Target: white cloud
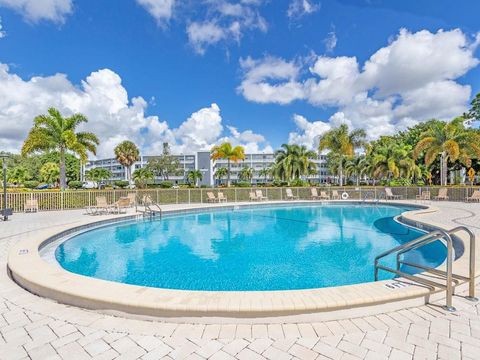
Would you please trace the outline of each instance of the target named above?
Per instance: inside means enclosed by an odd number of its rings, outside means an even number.
[[[424,30],[413,34],[402,28],[397,36],[386,46],[375,52],[365,63],[362,68],[355,57],[337,56],[339,57],[317,56],[291,61],[270,56],[257,60],[249,58],[239,61],[244,73],[242,83],[237,89],[246,99],[254,102],[287,104],[297,100],[305,100],[312,105],[333,107],[339,110],[327,122],[342,121],[356,128],[365,128],[370,138],[374,138],[434,117],[441,119],[450,119],[462,113],[467,109],[472,87],[458,83],[457,79],[479,64],[479,60],[475,57],[474,53],[480,43],[480,33],[472,40],[460,30],[431,32]],[[307,141],[312,140],[307,136],[312,124],[296,121],[301,133],[291,133],[292,137]]]
[[[198,54],[204,54],[208,47],[221,42],[229,42],[233,41],[239,43],[241,39],[246,31],[258,30],[262,32],[266,32],[268,28],[267,22],[260,14],[257,8],[265,2],[262,0],[245,0],[234,3],[224,0],[206,0],[203,4],[207,10],[204,20],[199,20],[191,21],[188,25],[186,30],[190,44]]]
[[[318,138],[327,131],[331,129],[331,125],[329,123],[322,121],[317,121],[309,122],[305,117],[301,115],[296,114],[292,117],[297,127],[297,131],[289,133],[288,143],[303,145],[310,149],[316,149],[318,146]]]
[[[0,149],[15,152],[19,151],[22,143],[32,125],[33,117],[46,112],[49,107],[56,107],[66,116],[76,112],[84,113],[90,121],[81,127],[85,130],[92,131],[100,137],[101,144],[98,150],[99,156],[113,156],[112,150],[119,142],[128,139],[138,144],[144,153],[151,154],[161,152],[163,142],[171,143],[174,152],[209,150],[212,145],[225,138],[231,138],[233,143],[245,145],[249,149],[263,150],[268,144],[263,137],[248,130],[241,132],[229,130],[225,136],[219,106],[215,104],[195,112],[177,128],[173,128],[165,121],[160,120],[157,116],[147,116],[145,113],[149,104],[141,97],[130,98],[119,75],[107,68],[93,72],[78,86],[70,82],[63,73],[44,77],[34,77],[24,80],[10,71],[7,65],[0,63]]]
[[[71,13],[73,9],[73,5],[72,0],[0,0],[0,7],[7,7],[19,13],[27,20],[33,22],[37,22],[43,20],[52,21],[58,23],[63,23],[67,15]]]
[[[0,19],[0,39],[6,36],[6,32],[3,29],[1,16]]]
[[[288,17],[293,19],[297,19],[305,15],[311,14],[319,10],[320,10],[321,4],[310,0],[292,0],[289,5],[287,12]]]
[[[159,24],[163,24],[169,21],[172,16],[176,0],[136,0],[138,4],[145,8],[155,19]]]
[[[332,31],[328,33],[328,35],[323,41],[325,45],[326,52],[329,53],[333,52],[333,51],[336,47],[338,39],[337,38],[335,31]]]

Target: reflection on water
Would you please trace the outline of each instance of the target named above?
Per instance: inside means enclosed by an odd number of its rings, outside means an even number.
[[[293,207],[263,208],[205,213],[166,217],[159,221],[134,223],[104,227],[81,234],[67,241],[57,248],[56,257],[63,267],[72,272],[103,279],[147,286],[171,288],[205,290],[262,290],[311,288],[373,281],[373,260],[376,255],[399,244],[417,238],[421,233],[396,223],[392,218],[406,209],[389,206],[330,205]],[[445,256],[445,250],[440,241],[408,254],[409,259],[432,266],[440,264]],[[388,259],[386,264],[392,266],[394,259]]]

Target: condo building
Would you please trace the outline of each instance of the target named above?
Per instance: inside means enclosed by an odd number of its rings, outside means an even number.
[[[222,167],[227,168],[229,162],[225,159],[211,160],[209,151],[199,151],[188,154],[180,154],[172,155],[179,161],[179,168],[177,174],[171,175],[167,179],[175,184],[182,184],[187,183],[187,175],[190,170],[201,170],[203,177],[198,185],[215,186],[225,182],[225,178],[219,180],[215,175],[217,170]],[[275,163],[275,157],[273,153],[254,153],[252,154],[245,154],[245,160],[241,161],[237,163],[231,162],[230,167],[231,171],[230,176],[232,182],[240,181],[239,174],[242,168],[248,167],[253,169],[253,177],[251,181],[252,184],[263,183],[272,181],[271,177],[266,177],[262,175],[261,170],[269,168]],[[82,171],[82,178],[84,179],[85,172],[94,168],[103,168],[107,169],[112,173],[112,177],[108,181],[127,180],[127,170],[114,158],[108,158],[88,161]],[[320,183],[326,183],[330,177],[326,164],[326,158],[323,154],[316,159],[311,160],[317,164],[317,173],[307,177],[308,180]],[[137,169],[146,167],[151,159],[159,157],[154,155],[141,155],[139,159],[132,167],[132,173]],[[159,182],[166,179],[157,177],[154,182]]]

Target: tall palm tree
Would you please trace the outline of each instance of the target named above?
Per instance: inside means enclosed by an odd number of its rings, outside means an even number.
[[[373,177],[385,177],[389,179],[396,179],[400,177],[410,179],[421,176],[421,170],[413,158],[411,146],[396,142],[392,142],[386,143],[374,149],[372,154],[373,158]]]
[[[282,144],[281,148],[275,152],[275,175],[281,179],[288,182],[294,179],[298,179],[302,176],[308,176],[312,171],[312,169],[316,170],[316,164],[311,160],[316,158],[317,156],[316,152],[307,149],[304,145],[290,144]]]
[[[266,167],[268,168],[264,168],[260,170],[259,171],[259,176],[265,177],[264,178],[264,182],[266,183],[268,179],[272,174],[273,170],[271,167]]]
[[[249,167],[244,167],[240,170],[239,174],[239,178],[243,181],[251,181],[253,177],[254,173],[253,169]]]
[[[211,150],[211,160],[226,159],[227,161],[227,171],[228,169],[227,178],[227,186],[230,186],[231,162],[237,163],[238,162],[245,159],[245,152],[243,146],[237,146],[233,147],[229,142],[225,142],[221,144],[214,146]]]
[[[355,156],[352,158],[347,160],[345,166],[345,174],[348,176],[354,176],[356,181],[356,186],[359,186],[359,182],[362,175],[366,173],[367,167],[366,157],[363,155],[359,156]]]
[[[349,158],[353,157],[355,153],[355,149],[362,147],[365,145],[366,132],[362,129],[357,129],[350,131],[348,125],[343,124],[338,127],[331,129],[322,135],[319,142],[319,150],[320,152],[328,149],[329,151],[338,153],[341,158]],[[339,161],[339,185],[343,186],[343,161]]]
[[[84,115],[80,114],[75,114],[65,119],[56,108],[50,108],[47,115],[40,115],[34,118],[34,125],[30,131],[22,147],[22,155],[25,156],[37,152],[45,152],[58,151],[60,155],[59,167],[60,173],[60,186],[63,191],[66,187],[66,170],[65,161],[66,153],[70,151],[79,156],[82,163],[86,162],[88,158],[88,151],[96,155],[96,148],[99,143],[97,136],[90,132],[74,132],[79,125],[88,121]]]
[[[200,181],[203,179],[203,175],[201,171],[199,170],[190,170],[187,174],[187,179],[190,183],[196,187],[198,186],[198,181]]]
[[[421,135],[421,139],[417,144],[414,150],[414,158],[417,159],[420,154],[424,152],[425,156],[425,164],[428,168],[440,155],[441,170],[441,185],[447,185],[447,172],[448,162],[454,162],[458,160],[467,167],[470,167],[472,158],[480,158],[480,133],[464,128],[464,117],[459,117],[448,123],[439,122],[433,123],[431,127]]]
[[[228,169],[224,167],[219,167],[221,168],[216,169],[215,173],[215,177],[219,180],[220,184],[222,179],[223,178],[227,177],[228,171]]]
[[[148,182],[154,179],[155,178],[154,174],[149,168],[145,167],[144,168],[140,168],[134,171],[132,176],[133,180],[137,183],[140,188],[144,188],[147,187]]]
[[[122,142],[115,147],[114,150],[115,155],[118,162],[125,167],[127,176],[127,180],[130,181],[131,179],[131,168],[134,163],[139,160],[140,156],[139,150],[137,146],[132,142],[127,140]]]

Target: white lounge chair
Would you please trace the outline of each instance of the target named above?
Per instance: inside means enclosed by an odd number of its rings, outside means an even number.
[[[249,194],[249,201],[259,201],[259,198],[257,197],[255,192],[251,191]]]
[[[294,196],[292,190],[293,189],[287,188],[286,191],[286,199],[289,200],[298,200],[299,198],[298,196]]]
[[[39,208],[37,199],[28,199],[25,201],[24,208],[24,212],[38,212]]]
[[[218,192],[217,194],[217,198],[219,202],[227,202],[227,197],[224,196],[223,192]]]
[[[320,199],[320,196],[319,196],[316,188],[311,188],[311,198],[312,200],[316,200]]]
[[[320,199],[326,200],[330,200],[330,196],[328,195],[326,191],[321,191],[320,194]]]
[[[448,189],[446,188],[440,188],[437,196],[433,198],[436,200],[449,200],[448,191]]]
[[[402,196],[400,195],[394,195],[392,191],[392,189],[387,187],[388,188],[385,188],[386,197],[387,201],[389,199],[393,200],[397,200],[402,199]]]
[[[256,190],[255,192],[256,196],[259,201],[268,201],[268,197],[263,195],[263,194],[262,190]]]
[[[332,190],[332,200],[339,200],[340,198],[340,196],[337,190]]]
[[[427,201],[431,200],[431,196],[430,191],[424,191],[420,193],[422,194],[416,195],[416,200],[423,201]]]
[[[215,202],[219,202],[219,201],[215,196],[213,193],[214,192],[209,192],[205,193],[207,194],[207,202],[213,203]]]
[[[474,191],[470,197],[466,197],[466,202],[480,202],[480,191],[478,190],[474,190]]]

